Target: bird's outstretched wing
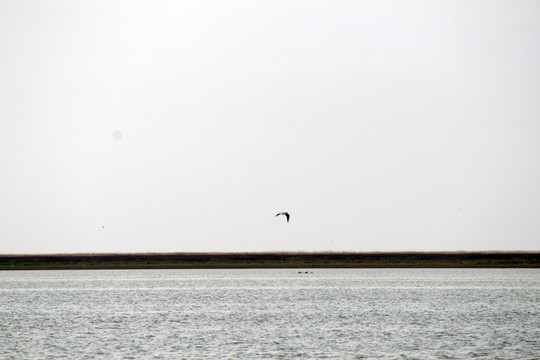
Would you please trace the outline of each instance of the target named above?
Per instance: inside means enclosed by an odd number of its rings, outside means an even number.
[[[288,212],[281,212],[275,215],[275,217],[276,217],[280,215],[285,215],[288,223],[289,221],[290,216]]]

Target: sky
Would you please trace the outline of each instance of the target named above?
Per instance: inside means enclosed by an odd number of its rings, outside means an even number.
[[[540,250],[540,9],[539,1],[306,1],[100,1],[0,0],[0,254],[40,253],[254,251],[412,251]],[[289,211],[290,223],[275,213]]]

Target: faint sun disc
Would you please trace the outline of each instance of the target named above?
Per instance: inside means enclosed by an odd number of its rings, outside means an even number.
[[[118,130],[115,130],[112,135],[114,140],[116,141],[120,141],[122,139],[123,135],[122,131]]]

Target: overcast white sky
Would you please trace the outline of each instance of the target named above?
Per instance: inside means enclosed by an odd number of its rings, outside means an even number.
[[[531,1],[108,1],[40,1],[0,0],[0,253],[144,252],[177,251],[341,251],[540,250],[540,1]],[[281,211],[291,212],[291,223],[273,215]]]

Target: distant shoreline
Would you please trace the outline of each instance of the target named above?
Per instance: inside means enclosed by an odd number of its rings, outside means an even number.
[[[540,251],[518,251],[514,252],[496,251],[487,251],[483,252],[248,252],[226,253],[133,253],[101,254],[47,254],[25,255],[0,255],[0,270],[23,270],[126,269],[231,269],[254,268],[540,268]]]

